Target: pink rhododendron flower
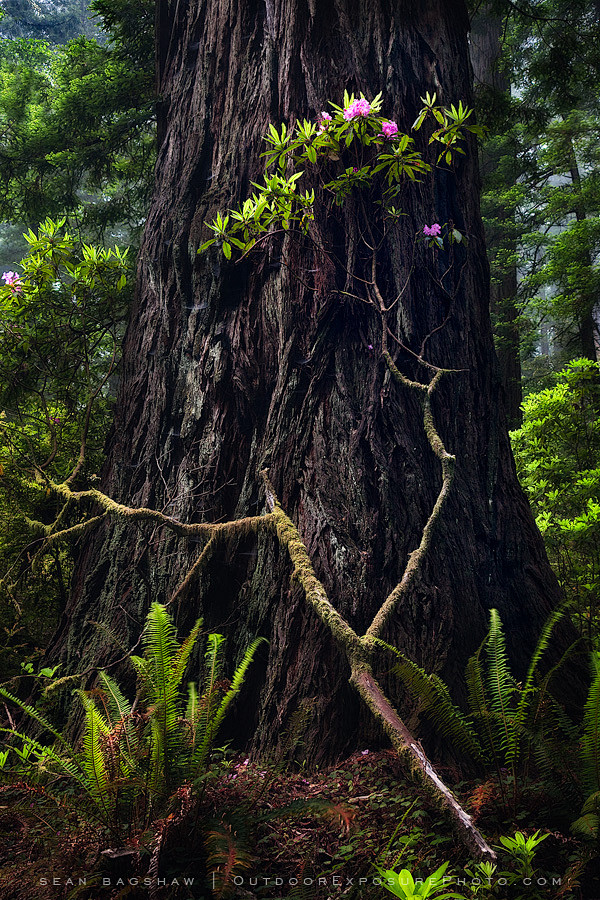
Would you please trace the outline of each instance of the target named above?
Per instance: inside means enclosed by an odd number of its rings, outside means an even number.
[[[2,277],[5,282],[5,285],[13,290],[13,292],[18,292],[22,290],[22,286],[21,282],[20,277],[17,273],[10,271],[3,273]]]
[[[423,234],[428,237],[439,237],[441,234],[441,227],[438,223],[434,223],[430,226],[425,225],[423,229]]]
[[[332,117],[328,112],[323,111],[320,115],[319,123],[318,134],[322,134],[326,129],[328,127],[328,123],[332,121]]]
[[[371,110],[369,102],[365,98],[356,100],[348,107],[344,111],[343,116],[348,121],[356,117],[361,116],[365,117],[369,115]]]
[[[398,132],[398,128],[397,124],[393,121],[386,121],[382,123],[382,130],[381,135],[387,139],[390,139],[395,136]]]

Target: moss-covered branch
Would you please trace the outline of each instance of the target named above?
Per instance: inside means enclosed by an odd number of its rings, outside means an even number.
[[[400,383],[420,393],[423,406],[423,424],[430,446],[442,465],[442,483],[435,504],[423,529],[419,545],[409,556],[402,578],[388,596],[376,614],[366,634],[367,639],[380,637],[385,626],[397,605],[408,592],[417,575],[430,548],[432,536],[453,483],[455,457],[447,452],[442,440],[435,426],[431,404],[431,398],[444,374],[444,370],[438,370],[428,385],[410,380],[397,369],[389,354],[385,352],[384,357],[392,376]]]
[[[368,707],[387,733],[395,749],[440,808],[447,813],[459,837],[476,857],[487,860],[495,860],[495,854],[452,793],[445,785],[419,745],[387,698],[373,675],[369,661],[372,646],[369,633],[360,638],[330,602],[324,587],[315,574],[306,548],[296,527],[279,504],[266,472],[262,472],[266,488],[267,506],[273,516],[278,539],[287,549],[294,568],[294,574],[304,591],[307,600],[321,620],[329,629],[347,658],[351,671],[350,681]]]
[[[217,540],[214,534],[208,541],[202,549],[196,560],[188,570],[182,581],[170,597],[167,605],[171,604],[185,595],[195,577],[201,570],[213,551]]]
[[[53,530],[56,524],[56,522],[51,525],[46,525],[26,518],[27,525],[40,533],[44,543],[43,548],[45,552],[52,545],[61,541],[79,537],[83,534],[90,530],[106,518],[107,514],[105,511],[99,515],[85,520],[70,527],[57,531]]]
[[[181,537],[202,536],[209,538],[215,535],[224,536],[236,534],[249,534],[268,524],[268,516],[256,516],[218,523],[184,523],[157,510],[141,507],[137,508],[119,503],[96,489],[73,491],[67,482],[57,483],[48,480],[48,488],[67,502],[80,503],[89,501],[99,506],[111,517],[129,522],[146,522],[164,527]],[[70,529],[52,534],[53,540],[65,535]]]

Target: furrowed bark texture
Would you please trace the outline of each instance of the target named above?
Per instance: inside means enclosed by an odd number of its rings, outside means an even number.
[[[385,114],[408,131],[428,89],[444,103],[470,100],[467,19],[462,3],[445,0],[195,0],[159,0],[160,147],[156,189],[141,250],[137,299],[125,345],[121,392],[102,487],[111,497],[194,521],[222,521],[264,510],[260,471],[266,468],[284,509],[297,525],[329,597],[356,632],[362,633],[402,574],[409,553],[416,548],[441,485],[441,468],[426,439],[419,398],[392,379],[379,352],[382,331],[372,308],[340,295],[345,283],[323,258],[286,240],[273,243],[257,263],[227,264],[215,250],[198,257],[195,249],[208,236],[203,222],[244,197],[261,171],[261,139],[269,123],[316,117],[330,99],[341,104],[344,88],[370,96],[383,91]],[[517,480],[499,407],[499,390],[488,312],[488,276],[478,204],[475,148],[470,146],[456,173],[406,188],[400,199],[405,214],[400,235],[378,254],[378,284],[389,301],[398,294],[407,276],[414,233],[426,223],[452,221],[470,237],[461,279],[452,302],[432,281],[426,249],[420,246],[410,284],[394,311],[396,331],[412,351],[449,315],[448,322],[427,341],[426,358],[436,365],[465,371],[446,376],[433,398],[434,419],[448,451],[456,455],[455,481],[419,578],[401,604],[386,635],[419,663],[455,684],[487,627],[489,607],[497,606],[521,664],[558,591]],[[290,582],[289,560],[272,535],[263,532],[257,539],[215,540],[200,570],[175,600],[181,626],[203,613],[207,628],[225,630],[236,653],[257,633],[270,639],[269,660],[253,672],[234,727],[260,751],[274,747],[302,698],[312,701],[312,717],[303,745],[309,759],[326,761],[376,738],[348,681],[350,671],[333,639],[306,604],[301,590]],[[103,522],[82,550],[72,601],[51,652],[62,655],[65,672],[109,659],[116,649],[95,622],[109,624],[125,645],[136,638],[150,600],[169,598],[203,547],[159,528]],[[344,225],[319,223],[339,255],[352,258],[355,238],[350,207]],[[424,373],[405,352],[395,354],[395,364],[409,377],[424,380]]]

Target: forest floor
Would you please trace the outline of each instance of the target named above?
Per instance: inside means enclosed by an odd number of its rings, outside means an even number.
[[[96,900],[145,897],[151,900],[225,897],[286,898],[374,898],[392,896],[379,884],[377,867],[410,869],[415,876],[424,878],[443,862],[450,861],[450,871],[461,882],[452,889],[476,896],[468,855],[454,839],[445,820],[406,776],[392,751],[362,751],[334,767],[315,772],[254,764],[239,756],[205,780],[196,797],[184,788],[178,791],[169,814],[146,830],[112,832],[91,820],[80,798],[74,796],[59,803],[45,790],[22,786],[4,787],[0,796],[0,900]],[[599,899],[598,863],[592,850],[570,836],[567,827],[550,827],[552,809],[542,792],[532,787],[520,799],[517,821],[506,810],[495,781],[458,786],[462,800],[492,845],[519,829],[529,836],[538,828],[549,835],[539,846],[531,885],[501,885],[502,860],[490,892],[478,896],[555,900],[562,898]]]

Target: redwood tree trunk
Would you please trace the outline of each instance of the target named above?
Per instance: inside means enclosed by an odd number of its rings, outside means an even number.
[[[153,506],[190,521],[220,521],[265,509],[259,472],[266,467],[283,506],[299,527],[319,576],[337,607],[362,634],[417,545],[440,486],[440,467],[428,444],[416,395],[391,381],[379,353],[382,333],[370,307],[342,296],[336,273],[306,250],[275,243],[257,262],[233,265],[214,252],[199,257],[195,251],[207,234],[203,222],[244,196],[260,172],[261,139],[269,123],[317,116],[330,99],[340,103],[345,88],[371,97],[382,90],[386,114],[408,131],[428,89],[446,103],[469,100],[471,89],[464,4],[447,0],[195,0],[159,0],[160,147],[156,186],[140,258],[137,299],[125,345],[122,384],[102,487],[113,497],[138,505]],[[405,282],[410,241],[424,223],[453,221],[470,239],[460,286],[451,305],[429,278],[424,251],[396,311],[395,327],[406,346],[418,352],[424,337],[450,318],[427,342],[427,358],[436,365],[457,369],[436,392],[434,413],[447,450],[457,455],[456,481],[420,581],[396,616],[390,637],[424,667],[438,670],[452,685],[460,681],[465,661],[486,632],[489,607],[498,607],[521,665],[558,591],[516,476],[499,402],[499,386],[488,312],[488,273],[479,211],[476,151],[472,146],[455,174],[408,189],[403,195],[403,235],[381,255],[381,278],[391,299]],[[348,683],[348,670],[329,633],[308,608],[298,587],[290,582],[289,560],[269,535],[217,545],[200,577],[176,601],[178,624],[185,626],[202,613],[207,627],[228,633],[232,652],[242,650],[256,633],[270,638],[269,658],[256,667],[236,719],[238,737],[252,737],[255,750],[271,749],[304,699],[311,715],[303,746],[308,758],[328,760],[375,739]],[[108,623],[124,646],[135,641],[151,599],[168,599],[199,550],[159,530],[110,523],[102,527],[83,549],[65,622],[53,644],[68,671],[121,655],[96,623]],[[425,377],[408,353],[399,353],[395,362],[410,377]],[[329,235],[343,254],[352,238],[349,213],[346,231]]]

